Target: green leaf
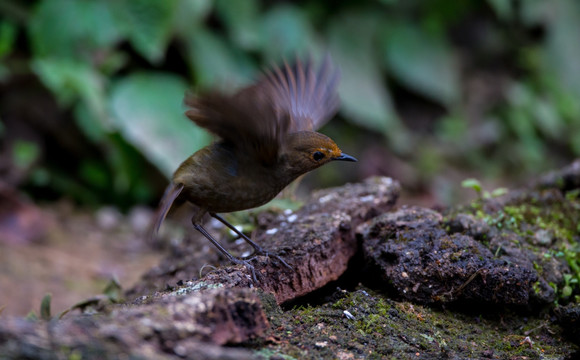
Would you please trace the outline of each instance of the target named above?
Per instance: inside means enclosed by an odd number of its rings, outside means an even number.
[[[566,135],[565,122],[560,116],[560,115],[552,102],[544,99],[536,99],[533,106],[532,110],[537,126],[542,133],[547,135],[554,140],[559,140]]]
[[[17,32],[16,26],[12,23],[8,21],[4,21],[0,23],[0,58],[4,57],[11,52],[13,47]]]
[[[305,55],[307,51],[312,51],[321,47],[316,43],[314,30],[312,29],[311,22],[307,17],[305,12],[294,6],[289,4],[284,4],[272,8],[264,14],[261,25],[262,43],[262,52],[267,60],[278,62],[283,58],[292,58],[298,55]]]
[[[461,186],[464,188],[470,188],[477,192],[479,194],[481,194],[482,190],[481,184],[477,179],[471,178],[470,179],[466,179],[461,182]]]
[[[106,168],[102,162],[97,162],[90,160],[84,160],[81,164],[78,170],[80,178],[86,183],[98,189],[107,189],[107,187],[110,183],[109,175],[110,175]]]
[[[565,285],[562,289],[561,297],[563,298],[567,298],[572,295],[573,290],[571,286],[567,285]]]
[[[189,38],[187,44],[188,57],[195,76],[196,83],[201,87],[213,87],[223,85],[230,87],[244,84],[251,80],[255,70],[246,55],[228,45],[223,38],[202,28],[198,28]]]
[[[120,31],[109,7],[110,2],[102,1],[51,0],[39,2],[32,14],[28,28],[33,50],[36,57],[54,56],[71,59],[83,59],[91,62],[93,53],[96,49],[102,51],[102,47],[110,47],[121,39]]]
[[[541,23],[550,22],[550,18],[551,16],[553,21],[554,14],[552,10],[553,3],[542,0],[526,0],[520,4],[520,13],[521,19],[524,24],[528,26],[532,26],[537,25]],[[502,0],[490,0],[495,2],[499,2]]]
[[[87,138],[95,143],[100,143],[106,140],[107,131],[110,130],[110,123],[108,119],[100,122],[98,115],[93,113],[87,103],[82,101],[77,103],[74,109],[74,116],[76,123]]]
[[[515,7],[513,1],[499,0],[486,0],[489,4],[494,10],[500,19],[505,21],[513,19],[515,12]],[[523,3],[522,6],[526,6]],[[534,1],[532,0],[526,0],[529,1]]]
[[[214,2],[213,0],[181,0],[179,3],[179,8],[174,15],[174,27],[177,35],[184,39],[188,39],[194,30],[200,27],[200,23],[210,14],[213,8]]]
[[[507,194],[509,190],[507,188],[501,187],[493,190],[490,194],[492,198],[495,198],[503,196]]]
[[[138,52],[150,62],[154,64],[158,64],[162,61],[172,33],[176,11],[179,9],[177,0],[166,0],[162,1],[152,0],[119,0],[112,2],[118,16],[118,23],[123,25],[123,30],[134,48]]]
[[[34,322],[38,320],[38,316],[36,314],[32,309],[25,317],[25,320],[29,321]]]
[[[64,106],[71,106],[75,101],[82,100],[81,108],[76,111],[78,124],[90,138],[96,141],[101,139],[104,133],[110,126],[108,111],[106,107],[105,90],[105,79],[98,71],[87,64],[79,61],[68,59],[46,58],[32,61],[33,70]]]
[[[123,291],[122,287],[119,282],[116,278],[112,278],[108,283],[103,291],[103,293],[111,302],[116,303],[122,301],[123,295]]]
[[[433,100],[449,106],[457,102],[460,96],[458,65],[455,60],[453,50],[441,33],[425,31],[411,23],[403,22],[390,26],[385,26],[382,33],[382,48],[384,52],[384,57],[391,74],[405,86]]]
[[[194,152],[209,143],[209,137],[207,133],[193,125],[183,114],[182,99],[187,88],[184,81],[175,75],[163,73],[135,73],[124,78],[114,85],[110,98],[110,104],[113,111],[115,124],[126,140],[130,142],[144,154],[165,174],[169,177],[181,163]]]
[[[252,50],[257,48],[260,42],[259,13],[259,8],[257,0],[245,0],[241,1],[221,0],[217,0],[215,4],[218,16],[221,18],[228,30],[229,36],[236,45],[247,50]]]
[[[408,138],[395,112],[390,94],[385,84],[384,76],[376,60],[375,43],[378,26],[378,18],[372,14],[360,13],[337,17],[330,26],[329,33],[331,52],[341,71],[341,81],[339,87],[343,113],[348,119],[368,128],[385,134],[392,142],[394,147],[400,150],[406,148]]]
[[[146,167],[142,160],[144,155],[148,155],[142,149],[134,146],[118,133],[111,133],[107,139],[107,161],[112,170],[113,177],[113,184],[112,189],[115,193],[125,195],[130,195],[133,201],[142,202],[147,202],[151,196],[151,190],[146,182],[142,181],[147,175],[144,171]]]
[[[543,56],[546,67],[549,72],[554,74],[564,88],[576,94],[576,97],[580,97],[580,46],[578,45],[580,32],[580,3],[575,0],[555,0],[550,3],[549,13],[552,14],[547,31]]]

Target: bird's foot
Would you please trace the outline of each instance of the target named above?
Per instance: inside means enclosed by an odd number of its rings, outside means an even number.
[[[229,260],[235,264],[240,265],[244,265],[248,270],[250,272],[253,283],[257,284],[258,282],[254,266],[249,263],[249,261],[253,260],[253,258],[248,259],[244,258],[239,258],[233,257]]]
[[[269,258],[273,258],[277,260],[280,263],[287,268],[291,270],[293,270],[293,268],[285,261],[278,255],[271,253],[263,248],[258,246],[254,248],[254,252],[250,255],[244,258],[242,258],[250,261],[254,259],[258,256],[265,256]]]

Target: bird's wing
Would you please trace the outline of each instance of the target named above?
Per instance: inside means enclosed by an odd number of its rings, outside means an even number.
[[[205,128],[241,150],[249,152],[264,164],[272,164],[276,161],[283,139],[288,132],[317,129],[325,123],[337,110],[339,102],[336,87],[338,83],[338,72],[333,68],[328,56],[316,72],[310,59],[305,64],[298,60],[293,66],[285,65],[267,72],[258,82],[232,95],[216,92],[195,96],[189,93],[185,96],[185,104],[191,108],[185,114],[198,125]]]
[[[286,62],[282,68],[275,68],[267,73],[266,81],[274,94],[279,113],[286,114],[290,119],[290,125],[289,132],[304,131],[314,131],[321,127],[337,112],[339,105],[339,98],[337,92],[339,77],[339,72],[333,65],[330,57],[328,54],[317,70],[310,57],[304,64],[298,58],[292,67]]]
[[[239,151],[248,153],[264,164],[272,164],[276,161],[282,137],[287,133],[289,126],[289,119],[278,115],[268,94],[253,85],[233,95],[216,92],[207,93],[200,96],[194,96],[188,93],[185,98],[185,104],[192,108],[186,112],[186,116],[200,126],[219,136],[225,141],[229,143]]]

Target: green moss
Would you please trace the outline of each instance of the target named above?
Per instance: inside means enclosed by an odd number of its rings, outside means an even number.
[[[580,246],[578,242],[580,230],[580,202],[578,196],[580,191],[576,190],[567,193],[564,198],[552,193],[539,193],[515,199],[498,209],[495,205],[484,199],[479,199],[473,202],[468,208],[476,218],[482,220],[491,227],[501,230],[503,234],[512,232],[527,243],[515,243],[519,246],[525,246],[531,251],[539,255],[543,253],[546,258],[554,256],[565,262],[570,268],[569,281],[554,286],[558,295],[558,299],[567,298],[572,294],[580,293]],[[535,261],[534,266],[538,273],[542,274],[542,266]],[[543,236],[544,240],[536,238],[536,236]],[[498,252],[498,247],[490,250]],[[540,231],[544,231],[543,235],[538,235]],[[518,241],[515,237],[512,241]],[[490,244],[485,244],[488,248]]]
[[[294,357],[289,355],[283,354],[277,351],[271,349],[265,348],[264,348],[254,352],[255,355],[260,358],[267,359],[272,359],[272,358],[284,360],[295,360],[298,359]]]
[[[405,359],[450,357],[459,358],[481,358],[483,353],[492,351],[494,358],[510,358],[516,356],[526,356],[531,359],[550,358],[562,358],[578,349],[573,345],[556,340],[561,330],[556,325],[546,323],[544,314],[530,315],[524,324],[521,317],[508,311],[472,314],[434,309],[404,302],[397,302],[367,288],[360,288],[356,291],[339,293],[344,296],[335,302],[317,306],[299,306],[277,315],[278,321],[271,334],[277,341],[262,344],[263,348],[257,354],[265,358],[269,357],[310,359],[333,358],[364,358],[373,359],[390,358]],[[533,340],[533,347],[524,342],[526,331]],[[352,315],[353,319],[345,315],[345,311]]]

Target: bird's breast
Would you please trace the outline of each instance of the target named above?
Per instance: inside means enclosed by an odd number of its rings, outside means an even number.
[[[274,198],[289,182],[280,176],[275,166],[266,166],[243,158],[221,148],[211,149],[204,151],[199,151],[186,160],[175,173],[173,182],[185,184],[182,197],[196,205],[204,208],[211,212],[232,212],[260,206]]]

